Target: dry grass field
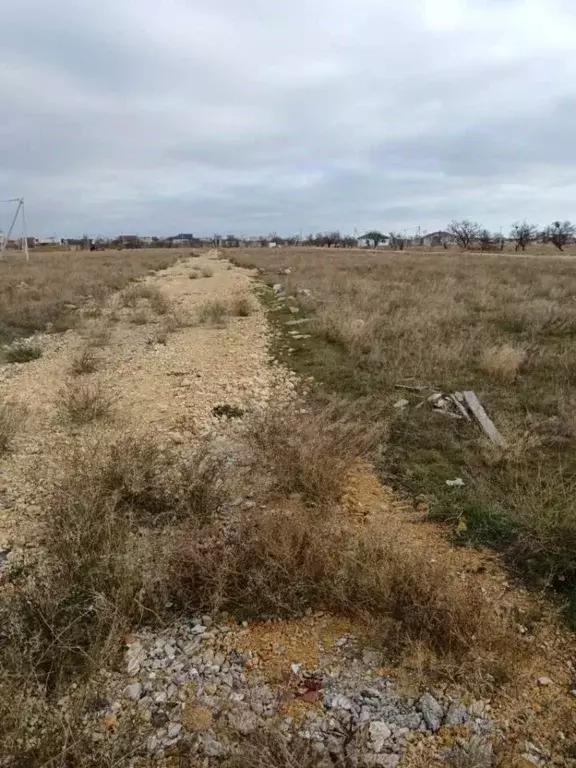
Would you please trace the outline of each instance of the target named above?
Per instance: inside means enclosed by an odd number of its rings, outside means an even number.
[[[7,261],[0,263],[0,342],[9,342],[18,337],[45,330],[63,331],[74,325],[77,319],[77,309],[91,304],[97,308],[107,295],[122,288],[130,281],[147,273],[170,266],[183,252],[164,250],[110,251],[97,252],[77,251],[53,252],[32,252],[30,261],[26,262],[20,254],[8,251]]]
[[[283,338],[277,350],[301,375],[312,376],[321,384],[319,394],[339,394],[351,399],[371,424],[375,413],[387,423],[378,452],[379,469],[384,479],[414,496],[425,494],[433,516],[454,522],[459,541],[492,544],[505,553],[509,563],[535,584],[558,587],[568,597],[576,584],[576,357],[576,261],[566,257],[484,254],[335,251],[305,249],[252,250],[235,253],[236,263],[258,267],[266,284],[282,283],[297,313],[276,304],[270,292],[265,299]],[[476,426],[432,411],[420,392],[396,388],[403,384],[428,387],[442,393],[474,389],[509,446],[504,450],[493,447]],[[460,488],[448,487],[445,481],[461,477],[466,485]],[[406,408],[393,408],[401,397],[411,401]],[[294,318],[306,321],[294,326]]]
[[[570,734],[572,640],[543,601],[511,587],[501,563],[470,548],[451,546],[440,527],[423,520],[428,504],[434,516],[453,521],[461,543],[484,541],[501,547],[512,564],[540,582],[570,588],[575,578],[572,488],[576,452],[573,267],[568,260],[281,249],[234,252],[239,263],[257,265],[265,282],[282,282],[290,299],[279,301],[213,252],[200,259],[191,281],[191,262],[181,261],[160,274],[129,282],[187,254],[162,252],[45,255],[29,264],[4,264],[5,281],[0,306],[7,341],[39,329],[72,329],[61,340],[39,335],[38,347],[12,343],[3,366],[0,442],[2,512],[15,519],[10,540],[0,540],[0,765],[15,768],[38,765],[80,767],[192,765],[322,768],[326,761],[302,755],[274,726],[237,739],[242,749],[229,761],[199,762],[189,749],[197,737],[193,726],[176,748],[156,753],[146,747],[148,738],[163,731],[157,720],[164,700],[167,719],[189,706],[170,683],[162,699],[132,701],[125,689],[137,683],[121,659],[133,633],[169,631],[200,616],[207,627],[226,621],[215,642],[238,633],[244,640],[264,627],[284,646],[283,635],[298,621],[345,621],[370,648],[377,649],[412,690],[445,690],[448,696],[490,699],[495,719],[506,731],[497,746],[499,763],[528,738],[545,744],[560,765],[572,768],[576,745]],[[419,391],[397,389],[397,384],[427,385],[436,390],[474,389],[511,445],[504,451],[490,446],[476,427],[432,412]],[[443,733],[427,742],[408,768],[444,765],[485,768],[494,763],[464,750],[446,764]],[[253,292],[255,287],[278,334],[274,352],[302,375],[318,381],[310,398],[287,368],[270,364],[269,323]],[[560,726],[568,735],[558,748],[551,743]],[[242,685],[259,679],[251,663]],[[213,730],[231,731],[214,713]],[[465,480],[462,489],[445,486],[455,476]],[[393,407],[399,397],[410,401],[403,410]],[[256,742],[269,737],[277,749]],[[193,696],[204,694],[194,681]]]

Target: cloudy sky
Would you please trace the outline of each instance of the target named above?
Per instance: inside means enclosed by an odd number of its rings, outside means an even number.
[[[437,229],[453,218],[472,217],[495,229],[524,217],[541,224],[556,218],[576,218],[576,2],[570,0],[164,0],[22,0],[3,4],[0,52],[0,198],[25,195],[31,231],[40,235],[195,232],[252,233],[413,228]],[[8,206],[0,205],[0,228],[7,229]]]

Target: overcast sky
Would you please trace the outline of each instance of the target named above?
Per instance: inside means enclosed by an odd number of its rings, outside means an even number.
[[[576,218],[576,0],[157,0],[20,0],[2,4],[2,40],[0,44],[0,198],[25,195],[31,231],[40,235],[139,233],[291,233],[326,230],[440,228],[453,218],[470,217],[496,229],[524,216],[542,225],[555,218]],[[0,205],[0,228],[7,229],[8,206]]]

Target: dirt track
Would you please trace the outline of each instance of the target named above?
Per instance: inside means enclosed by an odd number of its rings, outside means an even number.
[[[62,423],[58,407],[59,393],[71,378],[70,364],[97,328],[107,324],[110,336],[105,346],[95,350],[101,363],[95,373],[80,380],[102,385],[114,398],[114,420],[80,428],[86,431],[110,435],[124,431],[153,431],[159,439],[178,444],[211,430],[218,423],[211,411],[216,405],[225,404],[248,408],[264,405],[276,381],[285,377],[278,368],[271,366],[267,349],[267,323],[258,302],[254,301],[254,311],[248,317],[229,317],[225,327],[210,327],[196,324],[169,332],[164,343],[158,343],[167,318],[149,311],[147,324],[135,324],[130,320],[134,310],[123,309],[117,295],[109,303],[101,319],[83,319],[77,329],[58,336],[43,336],[38,340],[45,352],[40,359],[24,364],[8,365],[0,370],[0,398],[24,403],[29,411],[27,421],[15,439],[13,452],[2,461],[0,480],[0,548],[28,544],[36,538],[31,529],[41,512],[46,463],[58,461],[58,445],[70,439],[70,427]],[[206,253],[200,257],[188,259],[147,278],[145,282],[160,288],[170,301],[170,314],[192,318],[202,304],[216,297],[225,301],[240,295],[251,295],[250,273],[218,259],[215,253]],[[190,279],[191,269],[213,269],[213,276]],[[40,456],[43,468],[38,471]]]

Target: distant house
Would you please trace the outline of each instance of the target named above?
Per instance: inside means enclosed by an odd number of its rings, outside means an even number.
[[[126,247],[138,247],[141,243],[139,236],[135,235],[121,235],[116,239],[115,243],[121,246]]]
[[[180,233],[176,235],[169,237],[168,241],[172,243],[173,246],[190,246],[195,239],[194,235],[191,233]]]
[[[422,246],[435,246],[454,245],[456,241],[454,237],[450,232],[444,231],[437,231],[425,235],[418,239]]]

